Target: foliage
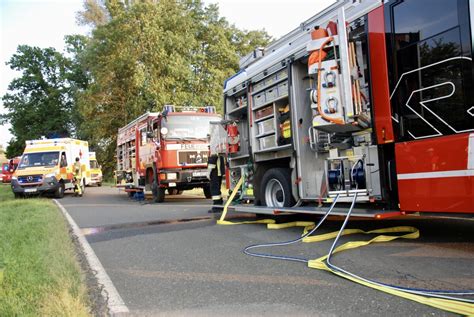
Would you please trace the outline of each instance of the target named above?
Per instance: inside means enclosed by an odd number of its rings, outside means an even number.
[[[88,80],[75,58],[79,51],[84,48],[85,37],[79,36],[71,36],[66,38],[69,54],[73,56],[70,58],[58,52],[53,48],[42,48],[23,45],[18,46],[17,51],[10,59],[8,64],[12,70],[21,72],[21,76],[12,80],[8,87],[8,91],[2,98],[4,107],[8,112],[0,117],[0,123],[10,122],[11,126],[10,130],[14,137],[7,149],[7,156],[12,157],[21,154],[24,147],[24,142],[29,139],[36,139],[42,136],[51,137],[64,137],[77,135],[81,121],[76,105],[77,91],[83,89],[87,86]]]
[[[204,6],[201,0],[123,1],[110,1],[92,3],[88,0],[83,13],[83,20],[95,26],[82,63],[83,68],[87,70],[93,79],[87,89],[80,94],[80,111],[84,118],[83,130],[89,131],[88,139],[93,146],[106,172],[114,169],[115,163],[114,157],[117,129],[147,111],[160,111],[165,104],[173,104],[179,106],[194,106],[215,105],[220,110],[222,106],[222,86],[225,79],[237,71],[239,56],[246,54],[257,46],[266,45],[271,38],[263,31],[241,31],[219,16],[217,5]],[[102,19],[95,19],[99,10],[102,16],[107,17],[107,22],[103,23]]]
[[[10,186],[0,186],[0,316],[88,316],[87,297],[86,287],[84,283],[65,221],[57,207],[51,202],[44,199],[14,199]]]
[[[114,157],[117,129],[147,111],[160,111],[165,104],[200,106],[213,105],[222,110],[222,87],[224,80],[237,71],[239,57],[245,55],[258,46],[265,46],[271,38],[263,31],[242,31],[219,16],[218,5],[205,6],[201,0],[145,0],[141,1],[97,0],[84,0],[84,10],[76,17],[80,23],[92,26],[93,30],[89,38],[79,35],[66,37],[67,50],[64,55],[51,48],[42,49],[21,44],[8,63],[13,70],[20,71],[22,75],[11,82],[3,101],[8,113],[0,117],[0,123],[10,122],[13,136],[6,153],[11,157],[21,154],[25,140],[46,137],[68,136],[88,140],[109,177],[115,165]]]

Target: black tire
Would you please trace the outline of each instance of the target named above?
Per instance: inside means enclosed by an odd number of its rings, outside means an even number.
[[[60,199],[64,197],[65,187],[64,183],[61,182],[59,187],[56,190],[54,194],[54,197],[58,199]]]
[[[183,190],[178,190],[176,194],[177,195],[181,195],[183,192]]]
[[[102,185],[102,183],[100,182],[96,184],[98,185],[96,186],[101,187]]]
[[[207,185],[203,187],[203,191],[206,199],[211,199],[212,197],[210,186],[211,185]]]
[[[165,188],[160,188],[157,183],[155,179],[152,184],[152,188],[153,200],[154,202],[159,203],[164,202],[165,196]]]
[[[24,197],[22,193],[14,193],[14,195],[15,199],[19,199]]]
[[[283,168],[274,168],[268,170],[264,175],[261,183],[262,185],[260,195],[262,202],[265,206],[274,207],[292,207],[295,203],[292,193],[291,186],[291,174],[289,169]]]

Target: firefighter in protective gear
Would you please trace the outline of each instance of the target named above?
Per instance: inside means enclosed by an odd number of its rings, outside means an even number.
[[[221,194],[221,190],[222,178],[225,174],[225,158],[224,154],[212,154],[208,160],[208,169],[210,173],[209,175],[210,181],[210,189],[213,203],[213,207],[208,211],[211,213],[220,212],[221,210],[220,208],[216,208],[216,206],[220,206],[224,203]]]
[[[80,160],[77,156],[73,165],[73,169],[74,179],[73,178],[74,184],[74,190],[75,194],[81,197],[83,195],[81,183],[82,183],[82,170]]]

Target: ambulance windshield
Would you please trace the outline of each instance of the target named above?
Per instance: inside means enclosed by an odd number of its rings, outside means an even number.
[[[166,127],[168,131],[166,135],[162,136],[166,139],[181,139],[186,140],[203,139],[207,139],[209,132],[209,122],[215,121],[219,121],[222,119],[218,116],[201,116],[194,114],[187,115],[167,116],[162,122],[162,127]]]
[[[23,155],[17,169],[23,169],[29,167],[53,167],[58,165],[59,161],[59,152],[55,151],[56,152],[47,152],[27,153]]]
[[[98,162],[95,160],[90,160],[90,168],[93,169],[98,169],[100,168]]]

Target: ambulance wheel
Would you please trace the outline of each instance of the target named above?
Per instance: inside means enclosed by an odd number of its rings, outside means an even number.
[[[160,188],[155,180],[154,182],[153,180],[152,187],[153,201],[157,203],[159,203],[164,202],[165,196],[165,188]]]
[[[289,207],[294,205],[294,200],[292,195],[291,186],[291,175],[289,169],[281,168],[275,168],[267,170],[262,179],[262,187],[260,196],[266,206],[271,207]]]
[[[60,199],[64,197],[64,193],[65,189],[64,183],[60,183],[60,185],[56,190],[54,194],[54,197]]]
[[[98,185],[96,186],[101,187],[102,185],[102,183],[100,182],[96,184]]]
[[[203,191],[206,199],[211,199],[212,197],[210,186],[211,185],[207,185],[203,187]]]

